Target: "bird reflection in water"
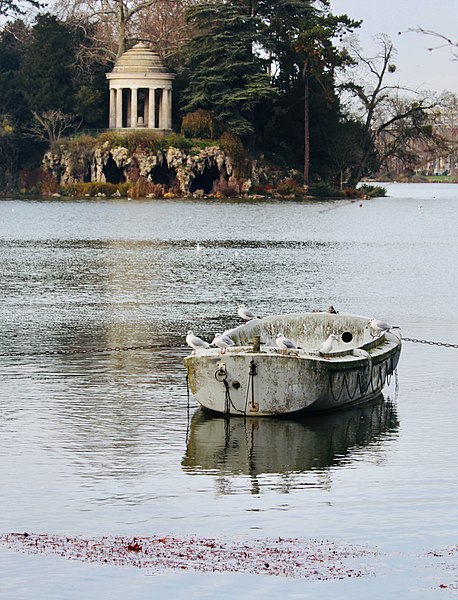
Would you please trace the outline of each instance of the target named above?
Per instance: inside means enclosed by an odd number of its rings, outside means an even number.
[[[233,484],[236,477],[249,476],[251,493],[257,495],[265,488],[273,488],[282,493],[287,493],[297,488],[310,485],[326,488],[330,487],[329,468],[347,465],[357,459],[380,460],[381,453],[392,435],[399,427],[395,404],[381,396],[370,404],[325,414],[278,418],[240,417],[227,418],[209,413],[201,409],[197,410],[191,419],[186,453],[182,461],[183,470],[189,474],[203,474],[217,477],[218,493],[222,495],[235,493]]]

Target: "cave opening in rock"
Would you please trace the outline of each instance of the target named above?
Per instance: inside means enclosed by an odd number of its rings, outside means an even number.
[[[176,174],[175,169],[169,167],[166,159],[164,158],[162,162],[158,162],[151,172],[151,177],[153,182],[157,184],[161,184],[169,187],[173,184],[176,179]]]
[[[105,177],[106,182],[116,184],[125,182],[125,178],[123,172],[123,170],[119,168],[114,160],[110,154],[106,163],[103,169],[103,173]]]
[[[220,173],[218,167],[215,165],[210,166],[206,165],[203,172],[198,172],[192,180],[190,186],[190,192],[194,192],[200,189],[204,191],[204,193],[208,194],[212,192],[214,188],[215,183],[219,180]]]
[[[84,171],[83,175],[82,180],[84,183],[90,183],[91,181],[91,172],[90,165],[89,163],[84,165]]]

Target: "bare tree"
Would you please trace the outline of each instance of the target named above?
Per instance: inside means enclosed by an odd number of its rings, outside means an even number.
[[[77,129],[81,123],[72,115],[67,114],[60,110],[51,110],[40,113],[32,111],[35,122],[26,130],[26,134],[34,139],[52,144],[60,140],[65,131]]]
[[[190,1],[169,0],[59,0],[56,6],[57,11],[60,17],[91,30],[91,35],[95,42],[94,47],[104,48],[113,61],[121,56],[132,42],[141,40],[153,42],[157,46],[168,36],[168,32],[176,29],[180,22],[177,17]],[[148,24],[154,23],[154,27],[149,31]]]
[[[432,46],[427,48],[430,52],[441,48],[447,47],[451,48],[454,56],[458,61],[458,41],[454,40],[439,32],[432,30],[425,29],[420,27],[410,28],[406,31],[409,33],[411,32],[418,33],[435,38],[439,41],[438,45]],[[400,36],[403,32],[399,32]]]
[[[374,57],[365,57],[356,43],[352,43],[351,52],[361,72],[359,79],[345,82],[342,86],[354,98],[353,110],[363,123],[364,138],[360,160],[353,170],[348,181],[349,185],[355,186],[367,172],[371,161],[376,162],[372,166],[372,170],[378,167],[390,156],[401,153],[402,150],[411,151],[413,147],[407,142],[420,139],[426,140],[432,134],[431,124],[428,120],[431,109],[437,106],[437,100],[428,95],[403,87],[391,77],[396,71],[395,59],[396,51],[388,37],[382,35],[376,37],[379,50]]]
[[[34,8],[39,9],[44,7],[46,5],[41,3],[36,0],[22,0],[18,1],[12,0],[0,0],[0,16],[7,16],[5,17],[15,16],[17,17],[26,14],[27,9]]]
[[[192,4],[196,3],[196,0],[184,0],[181,2],[175,2],[168,0],[157,0],[155,7],[145,12],[142,18],[137,18],[135,24],[138,37],[141,41],[152,42],[162,58],[169,58],[178,53],[182,44],[190,38],[192,31],[189,22],[186,22],[185,17],[186,12]]]

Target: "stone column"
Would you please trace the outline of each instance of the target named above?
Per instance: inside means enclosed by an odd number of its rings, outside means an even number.
[[[109,128],[115,128],[116,126],[116,91],[114,88],[110,88],[110,94],[109,115]]]
[[[158,100],[158,128],[161,129],[163,128],[163,89],[161,88],[157,88],[159,89]]]
[[[137,88],[131,88],[131,97],[130,126],[131,128],[135,128],[137,127],[138,117],[138,92]]]
[[[167,127],[168,129],[172,129],[172,89],[168,89],[167,91],[168,97],[168,116]]]
[[[163,118],[162,129],[168,129],[169,127],[169,97],[168,90],[163,88],[162,92],[163,114]]]
[[[156,125],[155,120],[155,88],[149,88],[148,107],[148,128],[153,129],[154,129]]]
[[[122,128],[122,113],[123,105],[122,98],[123,100],[122,88],[117,88],[116,91],[116,120],[115,124],[116,128]]]

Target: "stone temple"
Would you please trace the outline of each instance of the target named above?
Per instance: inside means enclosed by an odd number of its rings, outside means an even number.
[[[170,132],[172,128],[172,85],[175,75],[168,72],[158,54],[142,43],[138,43],[132,48],[126,51],[116,62],[112,72],[106,74],[109,84],[110,96],[109,129],[120,129],[127,128],[131,129],[144,128],[155,130],[162,133]]]

